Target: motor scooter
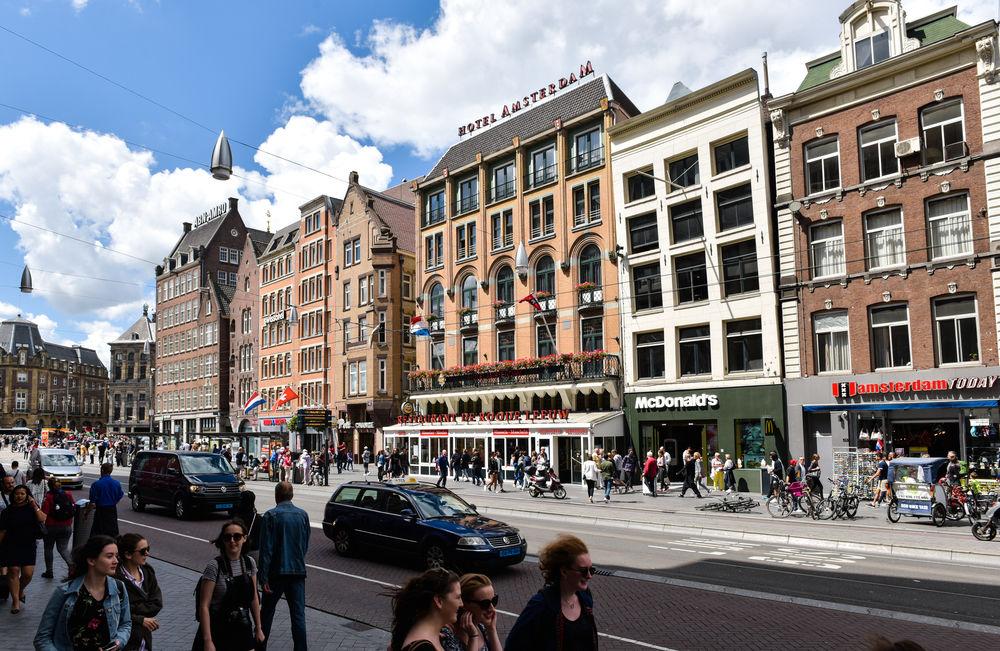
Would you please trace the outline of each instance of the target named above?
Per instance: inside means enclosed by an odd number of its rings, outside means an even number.
[[[547,492],[551,492],[553,496],[558,499],[564,499],[566,496],[566,491],[555,472],[552,468],[548,468],[544,474],[540,475],[537,473],[529,477],[528,492],[531,497],[538,497]]]
[[[991,506],[985,513],[983,519],[976,522],[972,525],[972,532],[975,538],[982,541],[990,541],[995,538],[1000,527],[1000,500]]]

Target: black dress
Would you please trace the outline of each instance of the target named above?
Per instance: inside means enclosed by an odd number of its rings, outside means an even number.
[[[0,564],[6,567],[17,567],[34,566],[36,561],[37,535],[40,530],[34,508],[29,503],[19,506],[11,505],[0,512],[0,529],[6,533],[4,539],[0,546]]]

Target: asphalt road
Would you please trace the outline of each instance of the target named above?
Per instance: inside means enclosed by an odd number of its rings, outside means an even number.
[[[505,520],[521,529],[528,541],[529,561],[492,575],[502,602],[500,626],[504,635],[525,602],[542,584],[532,554],[561,530],[569,530],[586,540],[596,565],[604,571],[592,583],[604,649],[654,648],[668,649],[719,648],[759,644],[761,640],[799,644],[806,629],[816,648],[863,648],[870,633],[913,639],[930,649],[964,643],[998,647],[1000,636],[977,630],[976,625],[1000,626],[1000,595],[996,573],[949,563],[929,562],[776,545],[727,542],[723,540],[598,527],[575,531],[565,525],[546,527],[533,520],[512,517]],[[390,625],[389,590],[420,570],[410,559],[370,555],[351,558],[338,557],[320,529],[313,529],[308,560],[307,602],[310,606],[385,629]],[[181,522],[155,506],[136,514],[124,499],[119,508],[122,531],[134,530],[148,536],[156,557],[200,571],[215,552],[208,543],[225,517],[219,513]],[[307,511],[315,524],[321,522],[324,498],[300,493],[294,502]],[[271,507],[271,484],[250,482],[258,494],[258,509]],[[863,609],[881,609],[888,617],[875,617]]]

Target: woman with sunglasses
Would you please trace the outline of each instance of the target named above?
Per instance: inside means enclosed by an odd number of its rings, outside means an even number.
[[[225,522],[214,543],[221,554],[208,563],[198,585],[197,611],[200,624],[193,648],[208,651],[248,651],[265,640],[262,624],[257,582],[257,566],[252,557],[244,555],[243,547],[247,532],[244,524],[239,518]]]
[[[505,649],[511,651],[530,649],[541,651],[569,650],[578,651],[596,651],[598,647],[597,627],[593,614],[593,600],[588,583],[595,572],[586,545],[577,537],[563,533],[539,551],[539,566],[545,581],[544,587],[530,599],[507,636]]]
[[[119,556],[119,563],[116,576],[125,586],[130,603],[132,630],[124,651],[152,651],[152,633],[160,627],[155,617],[163,609],[163,600],[153,566],[147,563],[151,548],[148,541],[137,533],[127,533],[120,536],[117,541]]]
[[[499,599],[489,578],[481,574],[464,574],[459,581],[463,605],[459,612],[456,628],[446,627],[442,629],[441,643],[445,651],[502,651],[502,644],[496,629],[497,607]]]

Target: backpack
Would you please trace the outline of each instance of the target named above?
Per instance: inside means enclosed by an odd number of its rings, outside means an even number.
[[[64,491],[60,490],[53,494],[52,512],[51,516],[54,521],[64,521],[72,519],[76,513],[76,506],[70,497]]]

